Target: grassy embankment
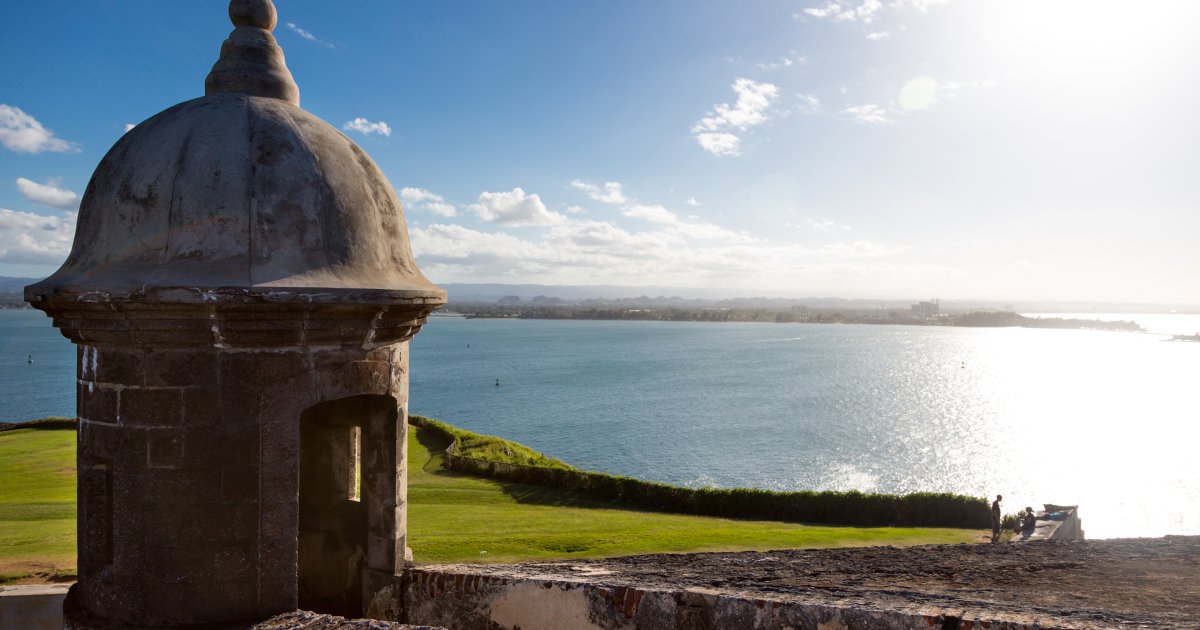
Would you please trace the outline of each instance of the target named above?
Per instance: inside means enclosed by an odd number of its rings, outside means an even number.
[[[441,469],[442,453],[449,444],[432,433],[412,427],[409,444],[409,538],[417,563],[495,562],[613,556],[646,553],[880,545],[906,545],[979,541],[978,530],[930,528],[867,528],[805,525],[678,515],[630,509],[575,493],[538,486],[488,480]],[[74,434],[69,431],[16,430],[0,433],[0,582],[20,580],[41,581],[73,573],[75,558]]]
[[[648,553],[883,545],[906,545],[979,541],[978,530],[927,528],[809,526],[789,523],[712,518],[634,510],[574,493],[538,486],[492,481],[441,469],[442,452],[450,443],[436,438],[432,433],[416,429],[410,442],[410,474],[409,540],[418,562],[508,562],[539,559],[612,556]]]
[[[685,487],[599,472],[576,469],[558,460],[550,459],[522,445],[496,437],[476,434],[424,417],[412,415],[409,423],[454,442],[446,457],[445,468],[495,480],[556,488],[651,511],[735,519],[868,527],[888,526],[918,527],[983,528],[990,525],[986,499],[950,493],[919,492],[906,494],[866,493],[859,491],[775,491],[752,488]]]

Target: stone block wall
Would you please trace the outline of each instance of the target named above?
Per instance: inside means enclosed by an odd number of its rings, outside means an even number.
[[[342,424],[361,427],[362,453],[345,453],[346,465],[361,454],[362,487],[361,566],[394,575],[403,569],[407,376],[407,341],[365,349],[360,345],[235,348],[150,346],[134,347],[81,343],[78,347],[78,432],[80,581],[71,597],[94,616],[144,626],[260,619],[298,607],[300,509],[301,419],[309,409],[319,408]],[[347,607],[336,610],[352,614],[362,607],[361,586]],[[350,448],[349,443],[329,443],[326,449]]]
[[[607,584],[601,579],[577,581],[480,575],[448,567],[412,570],[403,595],[408,623],[442,625],[460,630],[658,630],[670,629],[691,630],[735,628],[742,630],[813,630],[867,628],[877,630],[952,629],[1031,630],[1042,626],[1033,619],[966,619],[961,611],[950,611],[917,605],[884,609],[841,603],[803,603],[700,588],[644,589]]]

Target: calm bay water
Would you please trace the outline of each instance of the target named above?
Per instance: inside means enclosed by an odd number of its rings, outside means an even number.
[[[1163,341],[1163,336],[1074,330],[978,329],[903,326],[496,320],[433,317],[413,343],[410,410],[476,431],[508,437],[581,467],[687,485],[752,486],[775,489],[854,489],[889,492],[950,491],[982,496],[1004,493],[1007,512],[1044,502],[1079,504],[1089,538],[1200,533],[1200,457],[1195,456],[1200,417],[1195,382],[1200,372],[1200,344]],[[73,351],[39,312],[0,312],[0,420],[73,414]],[[1171,326],[1187,332],[1200,321],[1173,320]]]
[[[26,309],[22,310],[0,310],[0,422],[19,422],[51,416],[74,417],[75,408],[75,348],[51,324],[50,318],[40,311]]]

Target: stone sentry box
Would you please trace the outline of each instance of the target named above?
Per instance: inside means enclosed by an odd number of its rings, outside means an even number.
[[[67,627],[176,627],[239,624],[300,608],[353,616],[363,613],[364,583],[392,580],[405,566],[405,532],[408,342],[446,295],[416,268],[400,204],[390,184],[369,157],[342,133],[299,107],[299,93],[272,33],[277,17],[271,0],[233,0],[229,12],[235,26],[206,82],[205,96],[173,107],[143,122],[119,140],[99,164],[82,200],[72,254],[54,276],[26,288],[26,298],[78,346],[79,581],[66,600]]]

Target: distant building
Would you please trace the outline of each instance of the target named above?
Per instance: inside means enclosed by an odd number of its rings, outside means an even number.
[[[519,304],[523,300],[518,296],[502,296],[497,302],[497,304],[506,305]]]
[[[935,318],[939,316],[940,312],[940,300],[936,299],[926,301],[922,301],[915,304],[911,305],[911,316],[921,318]]]

